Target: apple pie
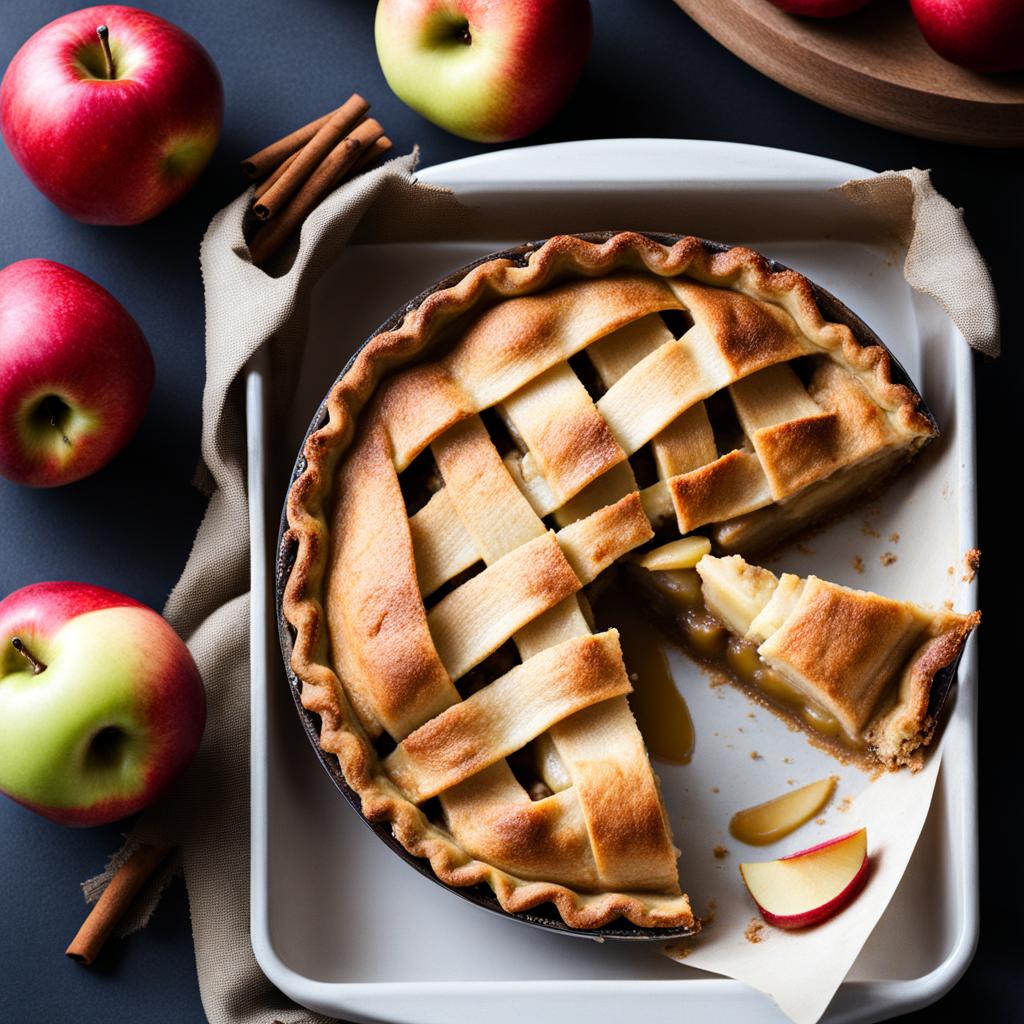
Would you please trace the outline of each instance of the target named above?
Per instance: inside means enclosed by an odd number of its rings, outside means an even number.
[[[640,927],[695,929],[658,783],[626,698],[632,687],[616,629],[596,630],[587,595],[608,570],[649,574],[652,614],[684,574],[694,603],[683,618],[718,623],[722,664],[745,664],[767,698],[890,767],[911,761],[932,727],[927,710],[932,676],[955,658],[974,620],[757,569],[737,559],[706,557],[692,570],[647,569],[637,560],[699,530],[720,555],[765,549],[863,497],[904,464],[937,433],[932,417],[884,347],[850,314],[858,331],[823,317],[818,299],[843,309],[800,276],[747,249],[621,233],[600,243],[570,235],[479,264],[423,296],[365,345],[332,389],[304,448],[288,498],[283,610],[292,634],[290,661],[305,708],[319,716],[321,747],[336,758],[368,821],[387,821],[399,843],[453,887],[486,883],[509,913],[552,902],[569,927],[593,929],[621,917]],[[838,650],[823,635],[825,607],[847,614],[851,626]],[[885,631],[886,644],[866,650],[863,628],[870,621]]]

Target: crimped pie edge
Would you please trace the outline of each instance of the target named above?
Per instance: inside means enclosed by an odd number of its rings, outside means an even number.
[[[570,928],[597,929],[621,916],[643,928],[698,928],[686,897],[641,893],[580,893],[557,883],[521,879],[470,856],[400,793],[380,769],[377,755],[352,713],[328,656],[322,591],[329,544],[327,518],[335,470],[352,440],[359,415],[385,373],[411,362],[428,348],[435,330],[488,299],[501,300],[542,290],[563,277],[598,277],[619,269],[643,270],[665,278],[685,274],[704,284],[732,288],[752,297],[779,304],[793,316],[804,335],[826,352],[838,352],[842,363],[854,371],[901,432],[926,437],[936,432],[915,391],[893,380],[891,355],[880,345],[861,346],[848,326],[824,321],[810,282],[794,270],[772,270],[764,256],[742,246],[713,252],[697,237],[684,237],[669,247],[639,233],[622,232],[599,244],[570,235],[555,236],[527,255],[525,267],[505,257],[478,264],[453,286],[429,293],[418,306],[408,311],[398,327],[372,337],[331,390],[325,402],[326,424],[309,435],[303,450],[306,466],[290,486],[286,505],[287,527],[283,541],[294,546],[295,556],[283,590],[283,614],[295,632],[290,667],[301,684],[302,706],[320,717],[320,746],[337,758],[346,782],[360,797],[366,820],[390,822],[395,837],[410,854],[428,859],[437,878],[456,887],[487,883],[506,912],[519,913],[550,900]]]

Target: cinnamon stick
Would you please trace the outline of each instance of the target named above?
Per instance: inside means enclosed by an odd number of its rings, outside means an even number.
[[[378,159],[390,150],[394,143],[386,136],[381,136],[370,146],[366,148],[347,172],[349,178],[353,177],[366,166]]]
[[[370,118],[358,125],[352,133],[341,140],[320,164],[299,191],[281,212],[257,231],[249,246],[252,263],[262,265],[279,247],[305,218],[335,186],[383,136],[383,129],[375,119]],[[378,155],[390,148],[390,140],[379,149]]]
[[[253,180],[257,180],[280,166],[285,159],[302,149],[321,127],[325,125],[336,112],[336,108],[285,136],[242,161],[241,166],[243,173]]]
[[[332,114],[330,118],[303,147],[296,158],[278,179],[253,206],[253,212],[258,219],[267,220],[280,210],[326,160],[339,143],[345,139],[369,109],[367,102],[356,93]]]
[[[66,955],[73,960],[87,965],[92,963],[142,887],[173,849],[168,845],[155,846],[144,844],[138,847],[118,870],[99,899],[93,906],[74,939],[67,948]]]
[[[385,137],[381,137],[373,146],[366,150],[353,166],[349,173],[354,174],[364,166],[392,148],[392,142]],[[257,186],[254,192],[254,200],[260,199],[288,168],[299,154],[295,153],[283,161],[279,167]]]
[[[277,181],[287,170],[298,156],[298,151],[287,158],[267,177],[256,186],[254,193],[254,200],[259,200]]]

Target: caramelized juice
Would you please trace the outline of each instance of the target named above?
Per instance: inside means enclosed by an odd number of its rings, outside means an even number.
[[[665,649],[666,638],[629,599],[629,594],[608,590],[600,598],[594,611],[602,629],[614,627],[619,630],[624,660],[633,686],[633,692],[628,695],[629,703],[650,753],[654,756],[674,764],[687,764],[691,760],[695,744],[694,728],[689,710],[672,677]]]

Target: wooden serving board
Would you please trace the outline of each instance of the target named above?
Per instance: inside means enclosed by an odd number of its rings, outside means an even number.
[[[924,40],[905,0],[877,0],[858,13],[835,19],[813,19],[786,14],[767,0],[675,0],[678,5],[705,30],[744,61],[785,86],[820,103],[861,120],[917,136],[950,142],[999,147],[1024,146],[1024,73],[980,75],[941,59]]]

